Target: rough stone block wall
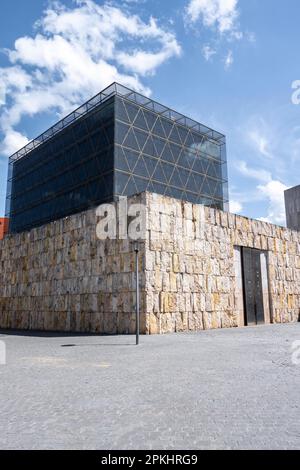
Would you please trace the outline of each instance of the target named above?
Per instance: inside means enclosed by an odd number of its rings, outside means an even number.
[[[300,309],[300,233],[277,226],[201,206],[147,193],[147,206],[148,210],[145,269],[147,330],[151,333],[159,333],[241,326],[241,288],[237,279],[234,252],[235,247],[246,247],[266,250],[269,276],[270,320],[274,322],[298,322]]]
[[[236,247],[249,247],[266,251],[269,276],[269,289],[270,322],[298,322],[300,309],[300,233],[266,223],[150,193],[144,193],[129,199],[129,203],[143,202],[147,208],[145,241],[139,243],[140,249],[141,332],[152,334],[240,326],[242,306],[241,280],[237,274]],[[95,208],[20,234],[7,236],[0,243],[0,328],[15,328],[41,330],[123,334],[135,332],[135,259],[133,243],[129,240],[99,240],[96,235],[97,218]]]
[[[135,329],[135,255],[132,244],[129,240],[99,240],[96,236],[97,219],[95,208],[20,234],[7,236],[0,243],[0,328],[5,328],[102,333],[133,333]],[[145,333],[145,318],[143,314],[145,301],[143,267],[144,258],[143,245],[141,242],[140,264],[141,278],[141,331]]]

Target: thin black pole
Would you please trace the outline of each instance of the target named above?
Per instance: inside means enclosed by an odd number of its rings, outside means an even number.
[[[139,256],[138,258],[139,250],[137,245],[135,249],[136,257],[136,345],[139,345],[140,324],[139,304],[139,266],[138,261],[139,263]]]

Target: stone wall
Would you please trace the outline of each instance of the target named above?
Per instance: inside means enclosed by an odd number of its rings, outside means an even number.
[[[286,213],[287,227],[293,230],[300,230],[300,186],[296,186],[285,191],[284,196],[285,194],[285,205]]]
[[[277,226],[201,206],[183,202],[158,195],[147,193],[148,227],[146,245],[146,298],[147,328],[150,333],[162,333],[180,331],[239,326],[243,325],[243,305],[240,279],[237,273],[235,251],[237,247],[248,247],[267,251],[267,267],[269,278],[268,286],[263,286],[264,290],[268,290],[269,298],[265,302],[270,310],[270,321],[275,322],[298,321],[300,309],[300,233]]]
[[[271,322],[298,321],[300,309],[300,233],[280,227],[150,193],[143,194],[130,199],[129,203],[141,202],[147,205],[147,227],[145,241],[140,243],[141,332],[151,334],[225,327],[243,326],[243,306],[241,274],[238,270],[240,246],[265,250],[267,254],[265,270],[269,276],[269,282],[264,281],[265,301]],[[101,333],[135,333],[135,261],[132,242],[128,240],[98,240],[96,234],[97,217],[95,209],[87,211],[20,234],[7,236],[0,243],[0,328],[10,328]]]
[[[98,240],[96,236],[96,226],[97,222],[96,211],[92,209],[20,234],[7,236],[0,243],[0,328],[14,328],[39,330],[105,333],[131,333],[135,331],[135,255],[132,244],[127,240]],[[142,287],[145,282],[141,274],[141,308],[143,313],[145,296]],[[143,244],[141,244],[140,263],[140,270],[143,271]],[[145,317],[141,314],[141,330],[145,333]]]

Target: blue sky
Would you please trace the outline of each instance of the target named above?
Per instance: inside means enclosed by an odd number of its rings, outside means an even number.
[[[300,35],[299,28],[300,0],[288,0],[284,3],[272,0],[150,0],[103,1],[97,0],[48,2],[43,0],[11,0],[1,3],[0,34],[0,217],[4,212],[8,155],[51,125],[59,118],[115,80],[130,86],[226,134],[231,208],[235,212],[280,224],[285,224],[283,200],[283,190],[299,183],[300,137],[300,106],[292,103],[292,83],[300,78],[299,46]]]

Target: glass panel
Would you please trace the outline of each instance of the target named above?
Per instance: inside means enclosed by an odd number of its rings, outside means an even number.
[[[136,176],[135,175],[134,180],[137,190],[138,194],[139,193],[143,192],[147,190],[148,182],[148,180],[143,179]]]
[[[196,192],[198,193],[202,192],[203,185],[205,178],[204,176],[199,174],[193,173],[194,180],[196,188]],[[189,186],[187,186],[188,188],[189,190]]]
[[[130,169],[123,151],[121,147],[116,146],[115,149],[115,168],[129,172],[130,172]]]
[[[165,140],[163,140],[157,137],[153,137],[153,139],[155,150],[155,155],[159,157],[162,155],[164,148],[166,144]]]
[[[154,147],[154,145],[153,140],[151,136],[149,136],[147,141],[144,147],[143,152],[144,153],[151,156],[155,156],[156,154]]]
[[[139,153],[130,150],[124,149],[123,150],[129,169],[132,171],[136,164],[137,160],[139,156]]]
[[[161,158],[166,161],[173,163],[175,162],[174,157],[169,144],[167,143],[164,148]]]
[[[98,172],[97,161],[97,159],[96,158],[92,158],[85,163],[85,167],[87,178],[88,179],[89,179],[96,176]]]
[[[206,171],[207,165],[205,165],[205,170],[204,168],[203,159],[201,157],[197,156],[194,160],[193,171],[199,173],[204,174]]]
[[[129,175],[124,173],[118,172],[120,171],[115,171],[115,190],[117,195],[122,195],[124,191],[129,180]]]
[[[134,133],[133,129],[131,128],[128,133],[124,141],[123,145],[126,147],[128,147],[140,151],[139,146]]]
[[[123,144],[123,143],[130,128],[129,126],[123,123],[117,122],[116,125],[116,143]]]
[[[174,160],[176,163],[179,159],[181,152],[181,147],[178,146],[172,143],[170,143],[170,148],[173,155]]]
[[[182,187],[182,183],[180,178],[180,174],[178,169],[179,168],[175,167],[174,171],[170,180],[169,184],[173,186],[180,187],[178,188]]]
[[[162,126],[160,118],[159,117],[156,121],[154,126],[152,130],[153,134],[154,134],[165,139],[166,137],[165,133]]]
[[[203,184],[202,189],[202,193],[206,195],[209,195],[210,193],[210,188],[207,178],[205,178]]]
[[[183,194],[182,190],[172,187],[170,188],[171,196],[172,197],[178,199],[182,199],[182,192]]]
[[[82,160],[88,157],[93,152],[90,141],[89,139],[86,139],[79,143],[78,148],[79,152],[80,160]]]
[[[161,118],[161,123],[165,133],[166,138],[168,138],[172,130],[173,126],[170,122],[165,119]]]
[[[134,133],[139,146],[139,149],[142,151],[146,143],[148,137],[148,133],[142,131],[134,128]]]
[[[162,194],[163,195],[165,191],[166,187],[165,185],[154,181],[152,181],[153,191],[158,194]]]
[[[147,178],[149,178],[149,176],[143,157],[140,156],[134,169],[134,174],[140,176]]]
[[[153,158],[148,157],[144,157],[144,159],[148,172],[148,173],[151,178],[153,174],[157,164],[158,160]]]
[[[131,124],[134,123],[134,122],[139,110],[139,107],[133,104],[134,103],[125,102],[125,107]]]
[[[180,137],[182,145],[183,143],[184,145],[188,134],[188,130],[180,126],[177,126],[178,133]]]
[[[148,127],[142,110],[141,108],[135,120],[134,125],[134,126],[142,129],[148,132]]]
[[[162,162],[161,165],[163,171],[167,182],[169,182],[173,173],[174,169],[174,165],[172,165]]]
[[[194,194],[190,192],[186,192],[185,194],[184,192],[183,198],[189,202],[194,203],[192,204],[196,204],[198,202],[198,198],[197,194]]]
[[[146,111],[144,111],[144,115],[149,131],[151,131],[155,123],[157,116],[154,114],[150,112]]]
[[[162,169],[161,164],[162,163],[158,162],[152,177],[155,180],[165,184],[167,183],[164,173]]]
[[[178,133],[177,127],[175,124],[174,126],[169,137],[169,139],[175,142],[180,145],[181,145],[181,141],[180,137]]]
[[[116,100],[116,118],[122,121],[129,122],[130,122],[130,120],[125,107],[124,102],[122,99],[118,98]]]
[[[181,167],[179,171],[181,182],[182,180],[182,185],[184,188],[187,184],[190,173],[191,172],[182,168]]]
[[[122,194],[128,196],[136,194],[138,192],[134,181],[134,178],[131,176],[129,179],[128,183],[125,189]]]

